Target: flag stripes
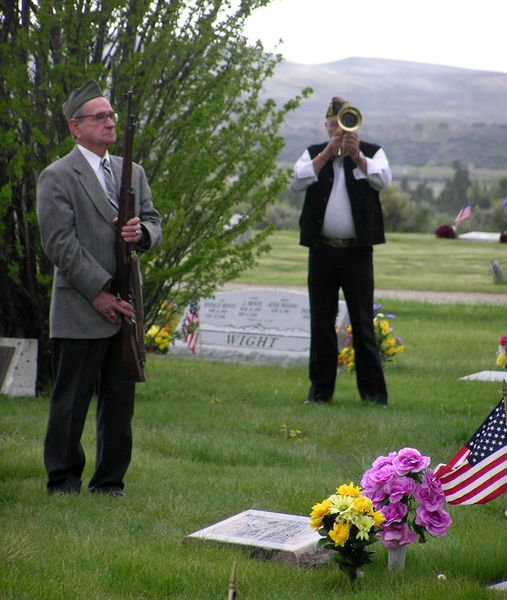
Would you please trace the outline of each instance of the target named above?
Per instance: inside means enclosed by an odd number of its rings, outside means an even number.
[[[507,491],[507,448],[503,448],[473,468],[467,461],[459,468],[452,470],[446,475],[441,475],[441,471],[436,473],[440,481],[447,503],[452,504],[483,504],[493,499]]]
[[[457,453],[447,465],[443,464],[436,466],[435,475],[440,481],[447,503],[452,504],[484,504],[494,499],[507,491],[507,423],[504,400],[500,401],[469,441]]]
[[[466,206],[461,209],[460,210],[455,220],[455,224],[456,226],[467,219],[471,216],[472,208],[471,204],[469,202]]]

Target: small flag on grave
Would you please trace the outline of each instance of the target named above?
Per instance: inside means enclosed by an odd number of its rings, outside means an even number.
[[[455,226],[457,226],[464,221],[470,217],[472,212],[472,205],[468,202],[459,212],[454,222]]]
[[[443,464],[436,466],[435,475],[440,481],[447,503],[458,505],[484,504],[496,498],[507,491],[507,425],[506,408],[507,396],[506,387],[504,382],[504,393],[502,399],[467,443],[458,452],[447,465]]]

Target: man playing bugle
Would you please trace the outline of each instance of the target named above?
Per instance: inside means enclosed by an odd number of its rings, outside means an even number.
[[[292,188],[295,192],[305,191],[305,200],[300,219],[300,244],[309,247],[308,283],[311,321],[311,341],[309,367],[310,388],[306,403],[322,404],[331,402],[335,387],[338,353],[337,335],[335,327],[340,287],[344,294],[352,328],[357,386],[361,398],[387,406],[388,395],[373,327],[374,280],[373,275],[373,245],[385,242],[383,220],[379,192],[389,184],[392,176],[386,155],[380,146],[360,141],[357,129],[361,121],[360,112],[341,98],[334,97],[327,108],[325,125],[330,141],[309,146],[295,164]]]

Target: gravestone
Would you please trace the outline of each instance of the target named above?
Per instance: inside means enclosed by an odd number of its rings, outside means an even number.
[[[315,564],[326,561],[328,557],[327,553],[318,551],[316,547],[318,541],[321,537],[310,525],[310,518],[305,516],[249,509],[189,535],[184,539],[188,541],[205,540],[237,545],[250,549],[253,556],[260,556],[264,558],[270,558],[298,565]]]
[[[199,324],[197,348],[198,355],[203,358],[262,364],[307,364],[310,344],[310,314],[308,296],[307,292],[293,291],[279,288],[254,288],[247,290],[220,292],[216,293],[213,298],[201,300],[199,306]],[[339,330],[339,344],[342,343],[349,320],[345,301],[340,301],[337,322]],[[183,343],[177,342],[174,347],[175,353],[188,352]]]
[[[503,381],[507,381],[507,370],[502,371],[486,370],[464,376],[459,378],[459,380],[465,380],[486,381],[490,382]]]
[[[1,383],[0,392],[9,396],[34,396],[35,392],[37,368],[37,351],[38,343],[37,339],[13,338],[0,337],[0,346],[1,350],[0,359],[0,381]]]
[[[458,238],[463,240],[479,242],[499,242],[501,234],[496,232],[488,232],[472,231],[470,232],[458,235]]]
[[[490,271],[493,277],[494,283],[501,284],[505,283],[505,276],[503,270],[497,260],[492,260],[490,263]]]

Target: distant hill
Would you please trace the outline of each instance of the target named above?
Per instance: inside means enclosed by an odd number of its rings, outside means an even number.
[[[266,85],[265,95],[282,104],[306,87],[313,87],[314,93],[298,110],[288,116],[282,132],[287,145],[280,159],[294,161],[309,143],[326,140],[326,136],[323,126],[325,111],[331,97],[336,94],[345,97],[362,111],[363,125],[360,132],[361,137],[383,145],[393,165],[428,165],[451,166],[454,160],[459,160],[462,165],[495,169],[507,169],[507,74],[383,59],[349,58],[344,60],[320,65],[306,65],[284,62],[277,66],[274,76]]]

